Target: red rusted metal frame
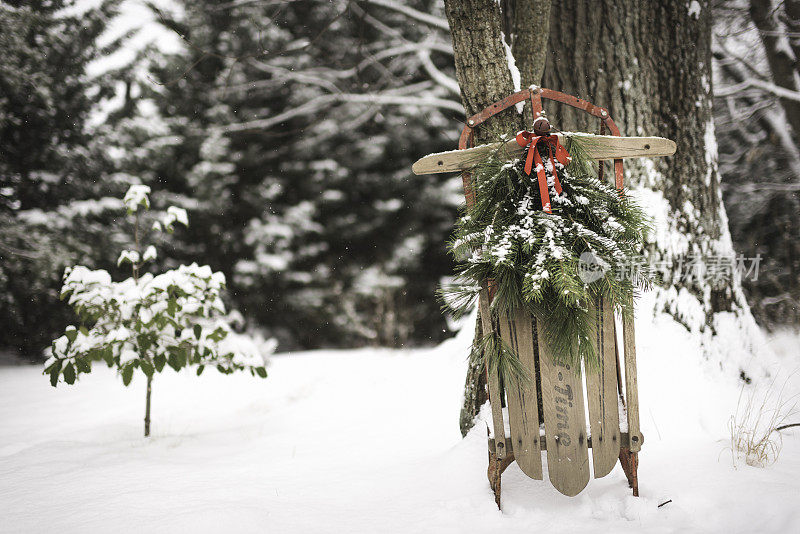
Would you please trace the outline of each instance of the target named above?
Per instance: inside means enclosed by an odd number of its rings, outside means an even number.
[[[474,129],[491,117],[531,97],[531,89],[526,89],[511,95],[488,106],[478,113],[468,118],[460,136],[458,149],[463,149],[471,147],[474,140]],[[471,173],[468,171],[462,171],[462,179],[467,206],[471,208],[474,204],[474,195],[471,178]]]
[[[604,181],[605,161],[601,160],[598,163],[598,179],[601,183]],[[606,131],[606,125],[604,121],[600,121],[599,135],[605,135]]]
[[[471,147],[474,141],[474,130],[481,124],[493,116],[521,102],[530,99],[533,111],[534,119],[542,114],[542,98],[557,101],[588,113],[600,119],[613,136],[620,136],[619,129],[611,118],[607,109],[600,107],[580,98],[547,88],[528,88],[515,93],[486,107],[480,112],[468,118],[459,139],[459,150]],[[471,179],[471,173],[463,170],[462,178],[467,205],[470,207],[474,205],[474,194]],[[624,186],[623,163],[621,159],[614,159],[615,185],[621,191]]]

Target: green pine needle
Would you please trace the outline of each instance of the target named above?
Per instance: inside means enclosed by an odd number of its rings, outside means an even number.
[[[523,171],[524,159],[511,160],[501,148],[473,168],[477,204],[463,212],[448,247],[460,263],[455,283],[441,288],[440,295],[446,309],[459,317],[473,306],[480,287],[487,280],[493,280],[495,294],[491,308],[493,318],[518,308],[525,308],[536,317],[542,333],[556,360],[577,365],[582,358],[588,366],[596,366],[598,359],[592,340],[596,335],[592,304],[602,298],[626,317],[632,313],[631,295],[653,283],[646,267],[636,263],[651,227],[651,220],[633,200],[597,178],[597,163],[586,156],[586,147],[592,143],[591,136],[568,136],[565,145],[572,158],[567,168],[557,170],[564,191],[559,196],[550,186],[551,215],[543,211],[535,171],[530,177]],[[480,343],[489,352],[487,364],[517,377],[519,359],[511,356],[513,352],[493,333]],[[581,256],[590,252],[605,269],[598,280],[587,283],[580,276]],[[550,161],[543,147],[542,160]],[[623,279],[616,275],[624,270]]]
[[[473,358],[495,376],[499,375],[506,384],[516,382],[520,384],[527,384],[532,378],[530,372],[520,360],[515,351],[495,332],[490,332],[482,338],[477,340],[473,346]]]

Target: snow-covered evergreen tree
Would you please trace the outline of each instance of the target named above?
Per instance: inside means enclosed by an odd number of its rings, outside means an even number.
[[[184,36],[184,52],[153,58],[152,81],[141,88],[153,114],[124,122],[131,139],[122,169],[170,196],[169,201],[188,209],[196,222],[175,250],[176,257],[189,258],[200,252],[229,278],[231,298],[248,318],[272,330],[287,347],[356,344],[399,344],[443,338],[446,330],[434,293],[440,279],[452,269],[444,244],[461,199],[458,180],[445,176],[415,177],[409,164],[422,153],[451,148],[453,141],[445,134],[457,112],[422,104],[440,101],[458,108],[448,90],[431,81],[416,53],[418,47],[446,70],[449,45],[443,38],[430,39],[426,28],[409,25],[406,17],[391,10],[365,14],[358,5],[341,2],[291,2],[278,12],[263,3],[224,4],[204,1],[187,3],[183,13],[161,13],[164,24]],[[400,36],[374,26],[373,15],[402,30]],[[384,52],[397,47],[396,57]],[[316,39],[321,27],[325,38]]]
[[[88,124],[99,103],[115,94],[116,73],[89,74],[89,66],[95,61],[118,50],[126,40],[126,34],[99,45],[99,39],[115,16],[118,2],[111,0],[90,3],[71,0],[28,0],[0,2],[0,186],[0,324],[0,347],[12,349],[28,359],[37,359],[52,337],[63,328],[70,314],[68,307],[59,304],[58,293],[64,267],[75,262],[94,265],[110,250],[108,244],[118,237],[107,209],[119,207],[119,200],[110,198],[125,193],[124,185],[106,174],[110,168],[107,148],[100,143]]]

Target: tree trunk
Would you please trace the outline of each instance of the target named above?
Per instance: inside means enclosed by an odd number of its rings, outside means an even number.
[[[481,356],[473,350],[470,354],[469,365],[465,382],[462,404],[459,421],[459,425],[462,436],[465,436],[474,425],[474,419],[488,399],[486,376]],[[479,340],[483,338],[482,325],[480,315],[478,315],[475,330],[475,340]]]
[[[500,9],[496,0],[445,0],[445,9],[450,27],[453,44],[455,68],[467,117],[477,113],[490,104],[514,92],[514,86],[501,34],[503,26]],[[487,128],[479,129],[476,133],[476,141],[480,143],[497,131],[516,131],[522,127],[522,119],[514,109],[509,109],[493,117]]]
[[[152,376],[147,376],[146,393],[146,406],[144,422],[144,436],[149,438],[150,432],[150,426],[151,418],[150,420],[151,402]]]
[[[514,92],[515,87],[501,34],[504,26],[504,17],[496,0],[445,0],[445,10],[450,26],[453,44],[456,73],[467,117],[473,115],[492,103]],[[466,381],[460,423],[462,434],[466,433],[473,425],[474,418],[487,399],[483,367],[472,357]],[[523,117],[513,108],[501,113],[491,119],[484,128],[479,128],[476,133],[476,142],[486,142],[499,133],[512,133],[524,127]],[[533,76],[544,62],[545,47],[519,47],[526,57],[519,64],[524,66],[526,77]],[[549,0],[521,0],[517,2],[504,2],[510,9],[517,7],[517,13],[536,11],[545,13],[549,6]],[[545,44],[541,34],[529,35],[535,28],[526,25],[522,31],[507,32],[528,43],[536,39]],[[475,335],[481,336],[481,321],[479,316]],[[506,27],[511,19],[516,23],[521,17],[505,17]],[[537,83],[538,80],[523,78],[525,84]]]
[[[800,43],[794,34],[788,39],[782,35],[783,30],[777,23],[775,14],[776,10],[771,0],[750,0],[749,7],[751,18],[759,31],[770,72],[774,81],[778,86],[794,91],[798,91],[797,78],[797,67],[796,54],[800,53]],[[800,131],[800,102],[780,97],[779,101],[785,113],[795,139]],[[796,0],[786,0],[784,6],[788,30],[793,31],[800,28],[800,3]]]
[[[521,87],[540,84],[545,67],[547,46],[549,34],[550,11],[551,9],[550,0],[519,0],[513,4],[513,16],[514,26],[511,35],[511,46],[521,77]]]
[[[674,139],[678,146],[675,156],[654,160],[633,160],[626,163],[628,185],[645,190],[646,207],[656,219],[655,240],[648,251],[665,269],[660,305],[691,329],[713,329],[715,313],[748,310],[736,275],[714,281],[697,278],[680,278],[686,273],[687,261],[706,260],[716,256],[730,256],[733,252],[720,190],[715,136],[711,112],[711,14],[708,2],[692,3],[697,9],[688,9],[684,0],[605,0],[593,3],[590,12],[586,3],[576,0],[564,0],[553,13],[545,80],[545,86],[583,97],[607,108],[624,135],[660,135]],[[553,121],[562,129],[588,129],[597,127],[597,121],[564,109]],[[684,287],[698,300],[704,316],[700,325],[689,318],[689,310],[679,308],[677,295]]]

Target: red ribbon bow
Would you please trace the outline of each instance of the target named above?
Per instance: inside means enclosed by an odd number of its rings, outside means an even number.
[[[537,136],[532,132],[523,130],[517,133],[516,140],[521,147],[528,147],[528,152],[524,168],[526,174],[530,175],[535,162],[543,210],[551,214],[551,207],[546,175],[541,155],[537,149],[537,144],[541,143],[547,146],[554,179],[554,187],[558,195],[562,192],[562,187],[558,178],[555,162],[556,161],[567,167],[571,159],[568,152],[559,142],[557,135],[543,136]]]

